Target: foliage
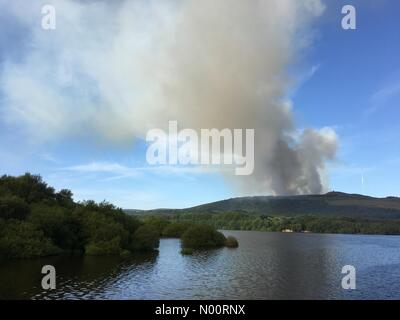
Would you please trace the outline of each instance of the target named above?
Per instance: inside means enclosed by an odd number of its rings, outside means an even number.
[[[181,238],[182,234],[191,226],[193,225],[192,223],[183,221],[184,222],[172,222],[166,225],[162,232],[162,236],[164,237],[173,238]]]
[[[45,237],[41,231],[33,224],[28,222],[16,220],[7,221],[6,225],[2,229],[0,235],[1,239],[0,244],[0,256],[8,258],[30,258],[32,257],[49,255],[58,253],[59,249],[52,243],[50,239]]]
[[[229,248],[236,248],[240,245],[239,244],[236,238],[232,236],[228,236],[227,238],[226,236],[225,246]]]
[[[87,201],[80,203],[75,203],[72,198],[72,192],[63,188],[59,193],[50,187],[37,175],[26,174],[19,177],[4,176],[0,177],[0,257],[7,258],[29,258],[71,252],[78,252],[90,255],[109,255],[120,254],[126,256],[131,252],[137,250],[151,250],[158,246],[160,231],[152,229],[154,224],[147,224],[125,213],[120,209],[106,202],[98,203]]]
[[[369,219],[331,216],[305,215],[291,216],[293,217],[261,215],[235,212],[214,213],[184,212],[164,215],[170,221],[171,225],[176,223],[199,224],[207,224],[219,230],[242,230],[279,232],[285,229],[290,229],[296,232],[301,232],[308,231],[316,233],[333,233],[356,234],[375,234],[400,235],[400,219]]]
[[[135,231],[134,236],[134,242],[133,240],[134,249],[140,251],[146,250],[150,250],[159,246],[159,231],[154,229],[152,224],[151,225],[146,224],[141,226]]]
[[[22,220],[28,216],[30,212],[30,209],[27,203],[21,198],[17,196],[11,195],[6,195],[1,197],[0,198],[0,218],[7,219],[20,219]]]
[[[186,255],[190,255],[194,253],[194,250],[190,248],[182,248],[181,250],[181,254]]]
[[[188,213],[191,214],[213,214],[229,213],[250,214],[258,216],[264,215],[278,217],[290,217],[311,215],[322,217],[347,217],[361,219],[392,219],[390,220],[400,219],[400,197],[393,197],[377,198],[356,194],[350,194],[338,192],[330,192],[325,194],[311,195],[281,196],[261,196],[233,198],[225,200],[210,203],[186,209],[159,209],[146,212],[146,214],[164,214],[171,215]]]
[[[157,231],[160,237],[161,235],[162,237],[163,230],[168,226],[169,222],[167,218],[160,216],[149,216],[144,219],[144,222],[148,225],[152,226],[152,229]]]
[[[222,233],[217,231],[212,227],[208,225],[202,224],[197,225],[193,225],[188,228],[183,234],[181,238],[183,248],[200,249],[214,248],[223,247],[225,244],[225,237]]]
[[[33,175],[26,173],[26,174],[18,177],[6,176],[2,176],[0,179],[0,194],[7,194],[16,196],[23,199],[28,203],[39,202],[44,200],[53,201],[57,201],[57,195],[54,189],[50,187],[43,181],[41,177],[37,175]]]

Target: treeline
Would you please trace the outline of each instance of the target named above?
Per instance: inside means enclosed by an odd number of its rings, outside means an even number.
[[[366,234],[400,235],[400,220],[383,220],[342,217],[307,215],[287,217],[262,215],[242,213],[194,213],[186,212],[165,215],[161,214],[150,216],[143,215],[141,219],[145,221],[158,221],[158,224],[168,223],[164,221],[177,221],[183,223],[190,223],[207,224],[217,229],[236,230],[270,231],[277,232],[288,229],[298,232],[310,231],[316,233]]]
[[[45,183],[40,176],[27,174],[19,177],[4,176],[0,177],[0,258],[27,258],[52,255],[64,253],[72,253],[92,255],[128,255],[133,252],[151,250],[159,246],[159,233],[151,226],[127,214],[120,209],[106,202],[98,203],[91,201],[75,203],[72,198],[72,192],[68,190],[56,191]]]

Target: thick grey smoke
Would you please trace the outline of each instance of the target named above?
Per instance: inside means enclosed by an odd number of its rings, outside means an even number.
[[[95,133],[105,139],[121,141],[144,137],[149,129],[156,127],[166,127],[169,120],[177,120],[181,128],[254,128],[256,136],[255,149],[255,170],[253,176],[231,178],[250,193],[269,192],[275,194],[319,193],[323,191],[325,162],[335,156],[337,141],[334,131],[328,128],[320,130],[307,129],[299,133],[294,126],[290,100],[286,97],[289,89],[288,69],[307,49],[312,38],[310,26],[313,20],[322,13],[323,7],[319,0],[257,0],[194,0],[174,1],[123,1],[117,4],[102,2],[83,3],[62,1],[55,1],[57,13],[57,30],[51,35],[37,27],[31,36],[32,46],[22,64],[10,63],[0,78],[10,106],[4,112],[8,120],[24,123],[42,137],[65,135],[72,131],[76,133]],[[22,24],[28,24],[33,19],[19,16]]]

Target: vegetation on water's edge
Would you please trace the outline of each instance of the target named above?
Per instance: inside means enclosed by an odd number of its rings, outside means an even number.
[[[121,210],[106,202],[97,204],[91,200],[76,204],[72,199],[72,193],[68,189],[57,192],[43,181],[40,176],[26,174],[19,177],[4,176],[0,177],[0,258],[27,258],[52,255],[64,253],[74,253],[92,255],[120,255],[125,256],[132,252],[152,250],[158,246],[159,240],[158,233],[153,230],[145,223],[127,214]]]
[[[212,227],[208,225],[202,224],[197,225],[193,225],[188,228],[182,235],[181,240],[182,246],[183,248],[198,249],[202,249],[217,248],[225,246],[226,237],[222,233],[217,231]]]
[[[228,236],[227,238],[226,236],[226,240],[225,243],[226,247],[231,248],[236,248],[240,245],[239,244],[236,238],[232,236]]]
[[[238,245],[232,245],[234,242],[238,243],[236,239],[232,236],[227,238],[213,227],[205,223],[194,223],[187,221],[172,221],[164,217],[156,216],[151,216],[142,220],[153,229],[157,231],[160,237],[173,238],[181,238],[182,254],[189,254],[193,253],[193,250],[218,248],[226,246],[229,247],[237,247]]]
[[[188,248],[182,248],[181,253],[181,254],[186,255],[190,255],[194,253],[194,249]]]
[[[223,246],[236,247],[237,245],[233,239],[224,237],[217,229],[268,231],[281,231],[287,229],[297,232],[360,234],[375,234],[400,235],[400,219],[389,220],[367,219],[331,216],[304,215],[287,217],[244,213],[193,213],[187,212],[183,213],[133,216],[108,203],[104,202],[98,204],[92,201],[76,203],[72,200],[72,192],[66,189],[57,192],[43,181],[40,176],[26,174],[20,177],[0,176],[0,258],[26,258],[68,253],[75,253],[91,255],[119,255],[126,256],[133,252],[151,250],[158,247],[160,237],[182,238],[182,252],[187,253],[194,249],[215,248]]]
[[[190,223],[207,224],[217,229],[234,230],[267,231],[278,232],[287,229],[297,232],[330,233],[353,234],[371,234],[394,235],[400,235],[400,219],[393,220],[383,219],[369,219],[329,216],[303,215],[289,217],[260,215],[256,214],[238,213],[190,213],[186,212],[185,213],[146,215],[137,216],[144,221],[157,221],[158,224],[167,224],[175,221],[179,224],[171,224],[170,230],[179,226],[183,227]]]
[[[182,246],[188,254],[191,249],[221,247],[225,244],[225,236],[208,225],[202,226],[184,222],[172,223],[163,219],[144,221],[127,214],[122,210],[106,202],[98,203],[91,201],[85,201],[81,203],[75,203],[72,198],[72,192],[68,190],[56,191],[45,183],[40,176],[26,174],[19,177],[4,176],[0,177],[0,258],[28,258],[70,253],[93,255],[115,255],[128,256],[133,252],[153,250],[158,247],[161,236],[182,238]]]

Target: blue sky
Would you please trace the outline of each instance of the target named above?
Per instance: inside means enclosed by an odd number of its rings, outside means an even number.
[[[327,18],[320,21],[320,36],[309,59],[320,66],[317,72],[297,93],[295,101],[304,122],[316,125],[329,124],[335,126],[341,142],[336,164],[331,172],[331,189],[348,192],[363,193],[376,196],[399,195],[399,144],[400,132],[399,128],[400,76],[400,62],[398,58],[400,50],[400,39],[398,14],[400,6],[396,1],[352,1],[357,9],[357,30],[344,31],[337,27],[334,12],[338,12],[345,1],[328,1],[326,14]],[[361,184],[361,175],[364,175],[364,185]]]
[[[300,79],[288,94],[292,102],[296,125],[300,128],[312,127],[319,128],[328,126],[334,128],[339,138],[339,146],[336,160],[328,164],[329,189],[353,193],[362,193],[375,196],[400,195],[400,128],[399,124],[400,114],[400,23],[399,19],[400,5],[396,0],[376,1],[332,1],[323,1],[326,8],[323,14],[316,19],[313,25],[313,41],[302,56],[287,67]],[[0,99],[0,174],[18,175],[29,172],[41,174],[48,183],[58,189],[67,188],[72,190],[76,200],[89,199],[100,201],[105,199],[122,207],[144,209],[166,207],[185,207],[243,195],[219,173],[206,173],[193,170],[171,170],[167,167],[149,170],[145,160],[146,144],[141,138],[119,143],[108,143],[99,138],[93,138],[94,133],[65,135],[57,131],[57,136],[46,139],[46,123],[25,131],[25,124],[9,117],[6,112],[10,102],[1,81]],[[27,59],[35,43],[31,41],[31,28],[35,27],[35,19],[15,19],[15,8],[7,8],[7,2],[0,1],[0,69],[2,73],[11,65],[18,65]],[[341,26],[341,6],[352,3],[357,9],[357,30],[343,30]],[[90,91],[92,83],[81,74],[62,99],[73,99],[77,91],[81,98],[82,90]],[[84,112],[82,105],[64,119],[79,127],[92,125],[91,121],[74,124],[74,112]],[[64,113],[60,113],[59,123],[54,126],[62,126]],[[49,50],[49,65],[54,61]],[[39,131],[41,138],[35,136]]]

